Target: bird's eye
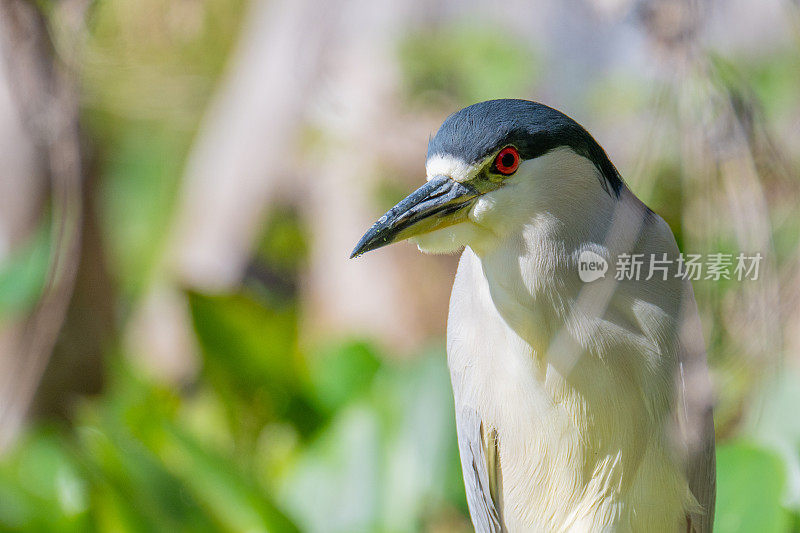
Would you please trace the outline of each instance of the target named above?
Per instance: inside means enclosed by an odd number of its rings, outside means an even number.
[[[516,148],[512,146],[507,146],[499,152],[494,162],[494,167],[500,174],[507,175],[513,174],[517,169],[520,163],[520,155]]]

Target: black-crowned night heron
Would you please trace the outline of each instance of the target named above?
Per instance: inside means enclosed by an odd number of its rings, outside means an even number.
[[[681,257],[669,226],[631,193],[599,144],[576,121],[542,104],[519,100],[496,100],[472,105],[448,117],[428,146],[427,183],[383,215],[361,239],[352,256],[410,237],[423,252],[450,253],[464,247],[451,295],[447,349],[455,402],[458,438],[469,509],[477,532],[514,531],[711,531],[715,493],[714,438],[703,343],[691,284],[680,271]],[[611,275],[611,265],[629,265],[637,257],[645,260],[637,269]]]

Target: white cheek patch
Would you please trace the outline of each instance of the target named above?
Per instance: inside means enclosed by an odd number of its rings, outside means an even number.
[[[437,154],[430,157],[426,164],[427,181],[438,175],[448,176],[455,181],[462,182],[469,180],[477,173],[478,167],[470,165],[463,161],[450,155],[443,155]]]

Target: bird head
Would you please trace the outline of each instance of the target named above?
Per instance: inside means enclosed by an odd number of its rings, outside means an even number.
[[[587,204],[601,194],[612,200],[619,196],[623,184],[620,176],[602,148],[583,127],[563,113],[539,103],[522,100],[502,99],[473,104],[449,116],[429,143],[426,165],[427,182],[389,210],[364,234],[352,253],[354,257],[397,241],[411,238],[422,251],[430,253],[451,253],[466,245],[474,247],[493,242],[540,212],[544,212],[559,204],[569,204],[574,211],[591,208]]]

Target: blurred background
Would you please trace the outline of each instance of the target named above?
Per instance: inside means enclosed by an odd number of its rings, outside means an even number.
[[[423,181],[427,141],[448,114],[477,101],[500,97],[532,98],[562,110],[586,126],[606,149],[633,191],[670,224],[684,253],[762,253],[758,281],[695,281],[717,398],[718,480],[716,532],[800,532],[800,7],[796,0],[509,0],[505,2],[331,0],[0,0],[0,531],[469,532],[443,344],[447,302],[457,258],[423,256],[407,243],[352,261],[346,258],[360,236],[379,215]]]

